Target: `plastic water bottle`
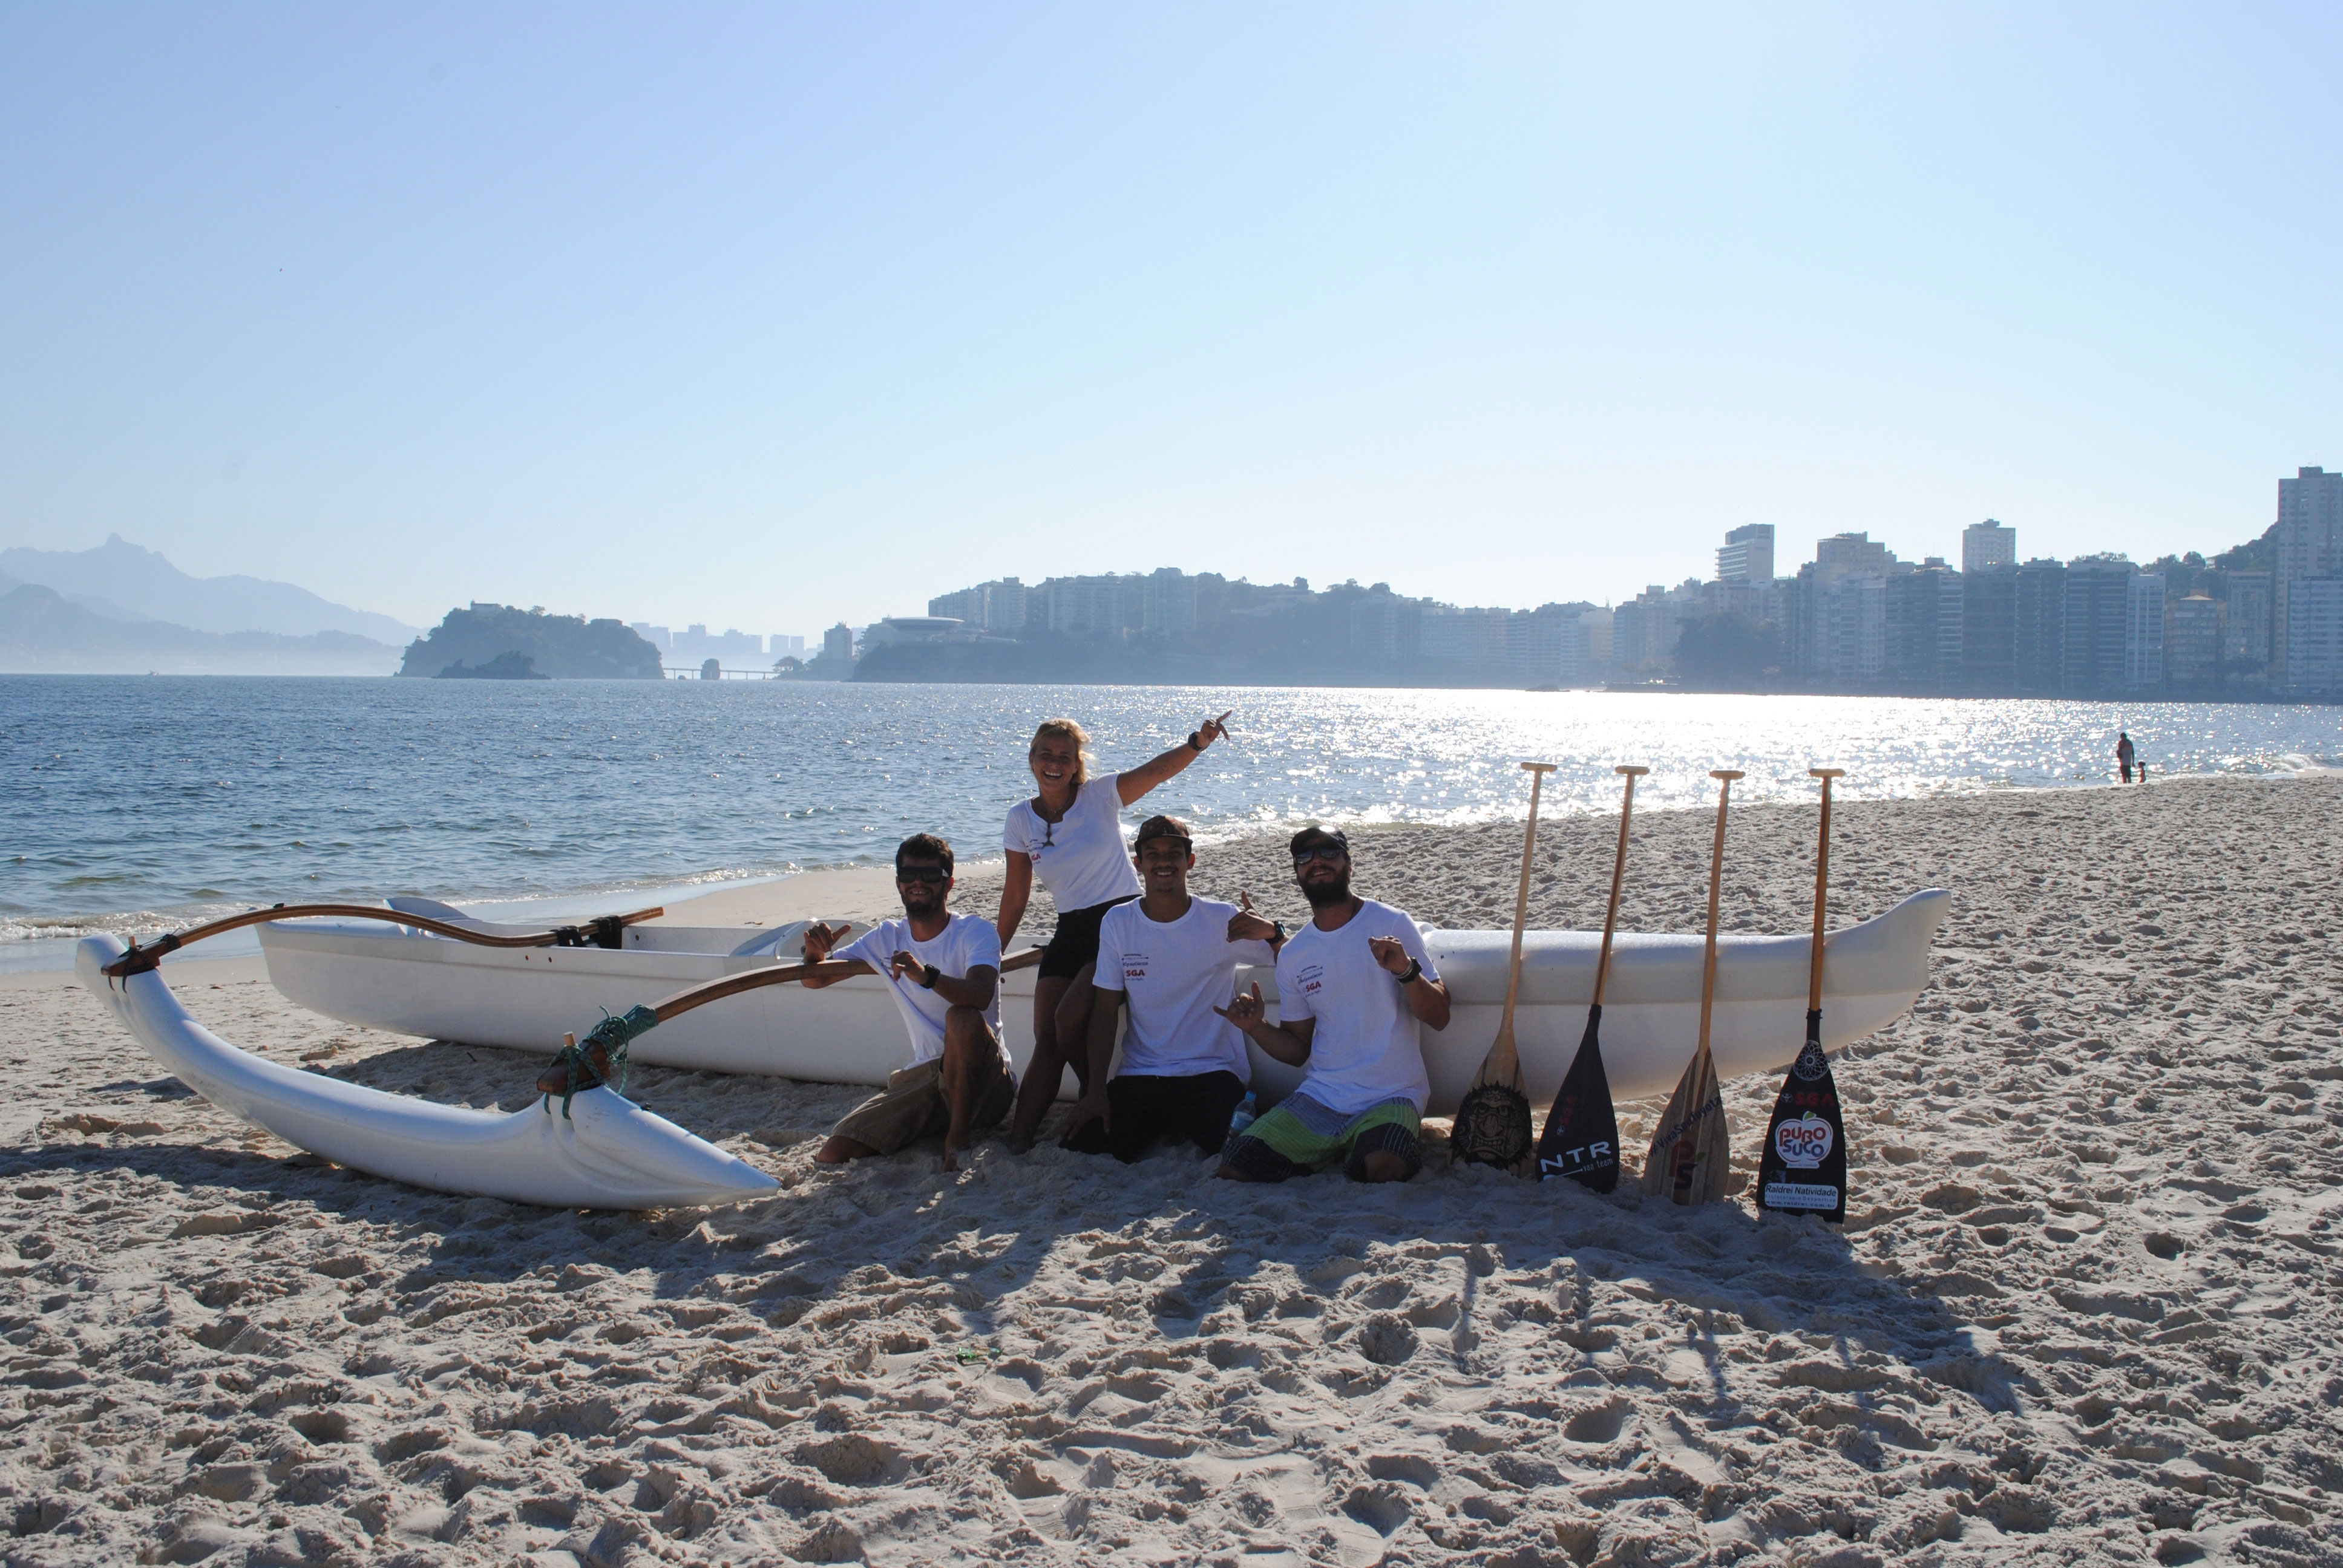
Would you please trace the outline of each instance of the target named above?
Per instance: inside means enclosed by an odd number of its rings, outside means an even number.
[[[1243,1133],[1257,1118],[1257,1103],[1255,1095],[1249,1091],[1233,1110],[1230,1124],[1230,1135],[1233,1136]]]

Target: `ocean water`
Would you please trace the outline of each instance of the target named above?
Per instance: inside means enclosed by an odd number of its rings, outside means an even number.
[[[859,686],[772,682],[457,682],[377,679],[0,676],[0,968],[64,963],[70,939],[96,930],[156,930],[264,903],[416,893],[458,900],[544,900],[563,913],[711,882],[881,859],[910,831],[943,832],[970,861],[997,856],[1004,811],[1031,789],[1023,749],[1037,721],[1064,713],[1085,723],[1102,768],[1126,767],[1181,741],[1202,717],[1232,708],[1232,736],[1145,803],[1188,817],[1208,837],[1312,820],[1453,822],[1523,814],[1525,758],[1561,763],[1544,789],[1547,812],[1615,810],[1614,762],[1650,765],[1638,802],[1656,808],[1711,799],[1710,768],[1745,769],[1737,799],[1812,799],[1807,766],[1844,766],[1843,798],[2105,783],[2121,727],[2158,775],[2285,771],[2343,762],[2343,709],[2323,707],[1374,689]]]

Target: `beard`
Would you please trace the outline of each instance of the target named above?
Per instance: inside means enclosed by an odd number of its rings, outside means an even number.
[[[945,892],[941,887],[920,884],[900,892],[900,900],[907,915],[924,918],[939,912],[944,905]]]
[[[1301,883],[1301,890],[1313,910],[1341,905],[1351,898],[1349,876],[1345,873],[1335,879]]]

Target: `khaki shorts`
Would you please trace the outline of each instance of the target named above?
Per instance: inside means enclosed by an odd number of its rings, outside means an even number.
[[[832,1135],[850,1139],[881,1154],[891,1154],[921,1139],[944,1136],[950,1129],[950,1107],[943,1089],[940,1057],[891,1073],[883,1091],[849,1113],[834,1127]],[[1010,1112],[1015,1098],[1016,1080],[1002,1062],[998,1048],[980,1052],[973,1088],[976,1103],[970,1121],[972,1131],[999,1125]]]

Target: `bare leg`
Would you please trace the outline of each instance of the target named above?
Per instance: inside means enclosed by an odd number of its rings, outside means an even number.
[[[1058,1032],[1059,1008],[1073,980],[1063,977],[1051,977],[1037,980],[1034,1004],[1035,1048],[1020,1089],[1011,1117],[1008,1141],[1011,1152],[1021,1154],[1030,1151],[1037,1137],[1040,1125],[1057,1096],[1067,1057],[1058,1043],[1066,1037]]]
[[[813,1157],[817,1163],[836,1164],[872,1155],[878,1152],[875,1149],[850,1138],[840,1135],[831,1137]]]
[[[970,1122],[975,1106],[977,1075],[980,1063],[979,1052],[997,1050],[982,1013],[970,1007],[953,1006],[947,1013],[944,1049],[941,1060],[941,1080],[950,1118],[944,1146],[943,1167],[948,1171],[958,1169],[958,1156],[970,1146]]]
[[[1364,1181],[1374,1183],[1407,1181],[1410,1173],[1407,1161],[1401,1156],[1387,1150],[1376,1150],[1366,1153],[1362,1161],[1362,1177]]]
[[[1087,1093],[1091,1086],[1091,1065],[1087,1043],[1090,1019],[1095,1000],[1094,962],[1083,966],[1071,981],[1056,1010],[1056,1039],[1074,1044],[1066,1054],[1076,1073],[1080,1092]]]
[[[1254,1182],[1262,1181],[1266,1179],[1243,1173],[1224,1163],[1216,1170],[1215,1174],[1218,1178],[1241,1181]]]

